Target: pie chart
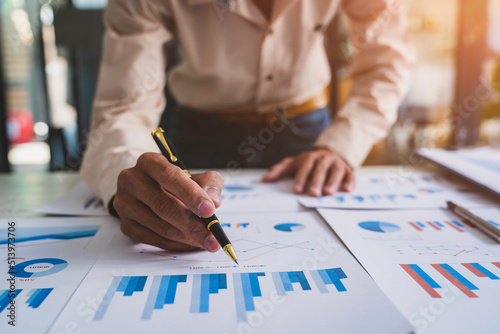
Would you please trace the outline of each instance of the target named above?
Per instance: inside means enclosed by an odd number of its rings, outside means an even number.
[[[45,276],[54,274],[63,270],[68,266],[68,262],[64,260],[55,258],[44,258],[40,259],[31,260],[19,263],[9,270],[10,275],[22,278],[32,278]]]
[[[274,226],[275,229],[284,232],[294,232],[304,230],[306,227],[307,226],[299,223],[281,223]]]
[[[357,225],[364,229],[369,231],[381,233],[390,233],[397,232],[401,229],[398,225],[390,223],[384,222],[370,221],[366,221],[368,222],[361,222]]]

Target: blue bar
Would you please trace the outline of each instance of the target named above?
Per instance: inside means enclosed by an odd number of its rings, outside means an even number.
[[[443,227],[444,229],[445,226],[439,222],[438,221],[434,221],[436,222],[434,223],[440,227]]]
[[[493,280],[497,280],[500,279],[499,277],[495,275],[487,269],[478,263],[471,263],[471,265],[481,272],[489,278]]]
[[[129,276],[123,276],[121,279],[120,283],[117,289],[116,288],[116,292],[123,292],[125,291],[127,287],[131,277]]]
[[[37,308],[41,305],[48,295],[52,292],[53,288],[45,288],[44,289],[40,289],[36,290],[40,292],[37,293],[35,292],[30,299],[36,294],[36,297],[30,302],[28,299],[27,303],[29,304],[28,307]]]
[[[298,277],[297,276],[296,272],[287,272],[289,278],[291,283],[298,283],[299,281]]]
[[[37,289],[31,289],[26,295],[26,297],[30,297],[34,294],[33,293],[37,291]],[[2,290],[0,290],[0,291],[4,291]]]
[[[125,289],[123,296],[132,296],[138,283],[139,277],[137,276],[131,276],[126,288]]]
[[[138,280],[135,288],[134,291],[141,292],[144,290],[144,287],[147,280],[147,276],[139,276],[139,278]]]
[[[149,293],[143,313],[141,319],[143,320],[147,320],[151,319],[155,303],[156,298],[158,293],[162,277],[160,276],[154,276],[152,284]]]
[[[286,294],[283,283],[281,278],[280,273],[276,272],[272,272],[271,274],[275,285],[276,291],[278,296],[285,296]]]
[[[353,199],[361,203],[364,201],[364,197],[362,196],[352,196]]]
[[[282,281],[285,291],[294,291],[293,287],[290,280],[289,275],[285,272],[280,272],[280,276],[282,280]]]
[[[313,278],[320,293],[325,294],[323,293],[328,293],[328,290],[321,277],[318,271],[316,270],[312,270],[314,271],[310,271],[310,273]]]
[[[447,264],[440,264],[441,267],[447,271],[460,282],[464,285],[471,290],[477,290],[479,289],[449,265]]]
[[[459,222],[455,220],[451,221],[456,225],[460,227],[464,227],[464,225]]]
[[[416,222],[417,225],[423,228],[424,228],[427,226],[425,225],[424,224],[420,222]]]
[[[396,196],[397,195],[386,195],[386,196],[390,201],[395,202]]]
[[[241,276],[242,285],[243,289],[243,293],[245,302],[245,310],[248,311],[255,311],[255,306],[253,301],[252,286],[251,288],[250,278],[248,273],[242,273]]]
[[[210,274],[209,291],[209,293],[214,294],[218,293],[219,285],[219,274]]]
[[[25,302],[29,304],[28,306],[34,301],[36,300],[38,295],[40,294],[42,289],[35,289],[34,293],[32,293],[28,300]],[[33,291],[32,289],[31,291]]]
[[[178,282],[179,276],[177,275],[172,275],[170,278],[168,285],[166,294],[164,304],[173,304],[175,299],[177,286],[178,286]]]
[[[409,264],[409,267],[413,269],[421,278],[433,288],[441,288],[441,286],[435,281],[424,271],[417,265],[415,264]]]
[[[88,209],[97,199],[97,197],[93,197],[89,199],[84,205],[84,209]]]
[[[405,198],[416,199],[415,195],[411,194],[404,194],[403,197]]]
[[[218,281],[218,288],[221,289],[227,289],[227,278],[226,274],[219,274]]]
[[[335,200],[336,200],[340,203],[344,203],[345,201],[345,200],[344,196],[334,196]]]
[[[235,273],[234,275],[233,273],[233,284],[234,288],[235,304],[237,321],[240,322],[246,322],[247,318],[246,319],[245,303],[245,299],[243,291],[242,281],[241,276],[243,274],[239,274]]]
[[[252,291],[252,296],[257,297],[263,296],[262,295],[260,288],[258,277],[261,276],[265,276],[265,273],[249,273],[249,277]]]
[[[168,286],[170,279],[171,276],[163,276],[161,281],[159,290],[155,304],[154,309],[163,309],[164,303],[166,298]]]
[[[347,290],[340,280],[340,279],[337,275],[336,271],[333,269],[326,269],[326,272],[335,286],[337,290],[337,291],[341,292],[342,291],[347,291]]]
[[[93,319],[94,320],[102,320],[104,315],[106,312],[119,285],[123,279],[125,277],[114,277],[108,288],[108,289]]]
[[[17,289],[13,290],[3,290],[3,292],[0,296],[0,313],[10,304],[11,300],[13,300],[21,293],[22,289]],[[9,294],[13,291],[14,291],[13,296],[9,296]]]
[[[334,271],[339,279],[343,279],[347,278],[347,276],[344,271],[340,268],[333,268]]]
[[[199,298],[200,298],[200,303],[199,312],[202,313],[206,313],[209,311],[209,307],[210,279],[210,274],[202,274],[201,277],[201,286]]]
[[[302,290],[311,290],[310,284],[308,282],[306,277],[305,276],[304,272],[300,271],[296,272],[295,271],[295,275],[302,288]]]
[[[326,271],[327,270],[321,269],[323,270],[318,270],[318,272],[324,283],[324,284],[328,285],[329,284],[333,284],[333,283]]]
[[[200,299],[201,292],[202,276],[199,274],[194,274],[193,277],[192,292],[191,301],[190,312],[193,313],[198,313],[200,309],[200,305],[201,297]]]

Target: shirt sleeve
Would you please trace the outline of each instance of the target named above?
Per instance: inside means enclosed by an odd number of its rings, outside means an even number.
[[[118,175],[122,170],[134,166],[139,156],[146,152],[159,152],[150,134],[158,125],[166,104],[164,89],[166,78],[166,44],[172,35],[166,27],[168,13],[157,8],[155,0],[110,0],[104,14],[106,30],[104,37],[102,58],[93,110],[91,130],[88,136],[88,144],[79,174],[89,185],[95,193],[108,203],[116,192]]]
[[[355,51],[350,67],[350,71],[353,83],[349,96],[344,107],[338,111],[337,116],[329,127],[321,134],[316,143],[316,147],[326,147],[340,154],[352,167],[358,167],[363,163],[374,144],[388,134],[390,128],[396,120],[399,105],[407,90],[412,66],[415,62],[415,55],[414,50],[410,42],[407,19],[406,10],[402,0],[344,0],[341,7],[348,19],[348,26],[350,39]]]

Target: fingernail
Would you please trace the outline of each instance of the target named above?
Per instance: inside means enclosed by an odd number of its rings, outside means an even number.
[[[215,202],[220,203],[220,195],[218,190],[214,188],[208,188],[206,192]]]
[[[214,206],[212,202],[207,200],[203,200],[201,204],[199,205],[198,210],[198,214],[203,217],[205,217],[209,216],[213,213],[214,207]]]
[[[303,186],[299,185],[297,185],[293,188],[295,188],[295,192],[300,193],[304,192],[303,191]]]
[[[319,196],[320,194],[320,189],[317,187],[312,187],[311,186],[310,191],[313,196]]]
[[[214,236],[210,236],[208,237],[207,237],[204,243],[204,247],[207,251],[212,252],[218,251],[219,245],[217,241]]]

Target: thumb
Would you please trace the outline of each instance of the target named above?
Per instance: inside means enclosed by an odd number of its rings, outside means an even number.
[[[217,209],[221,204],[221,194],[224,182],[222,175],[218,172],[214,171],[209,171],[204,173],[192,175],[194,181],[198,183],[205,191],[209,196],[212,200]]]

